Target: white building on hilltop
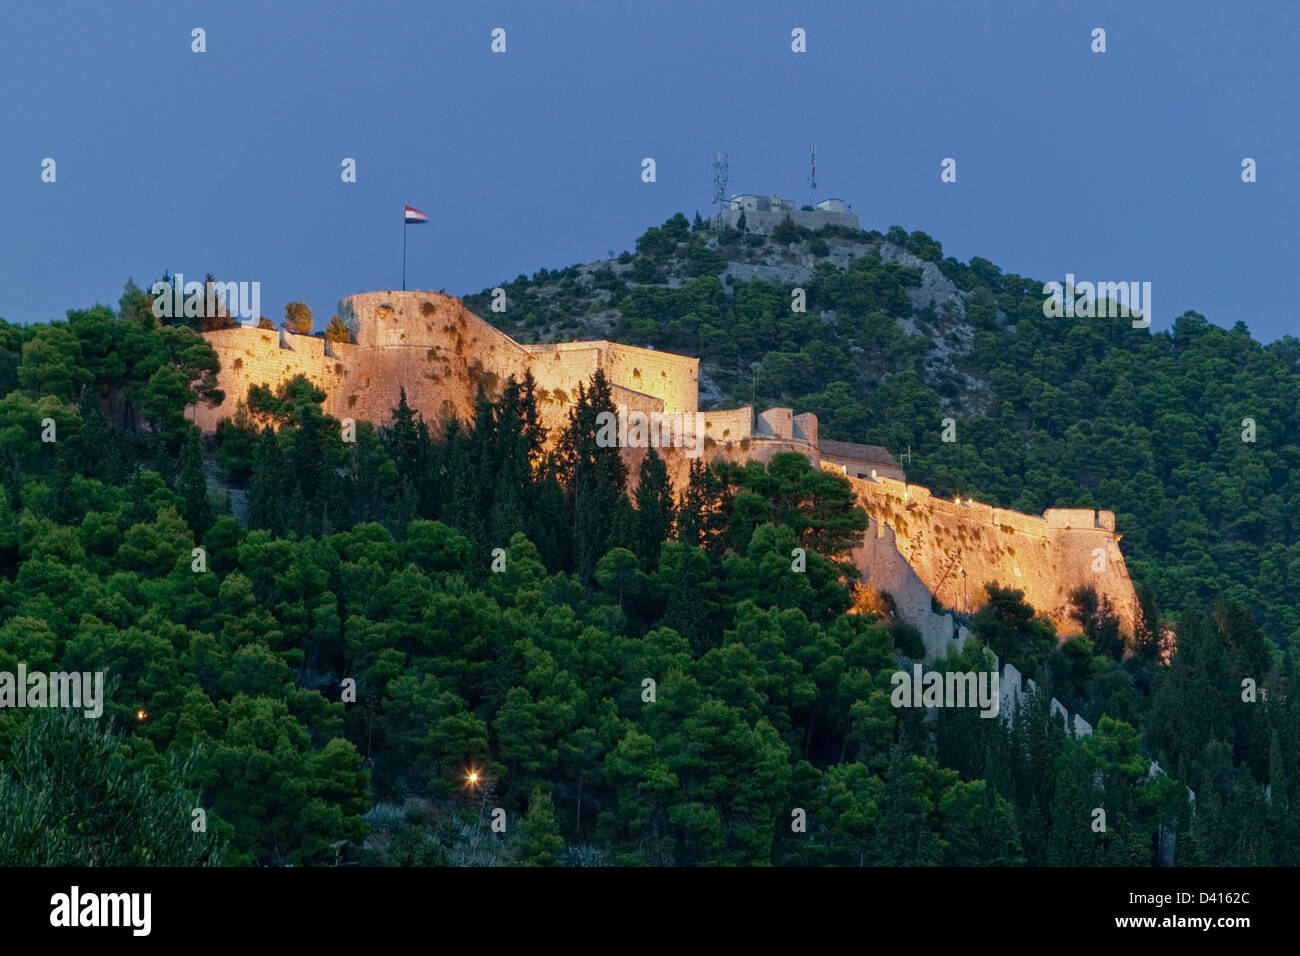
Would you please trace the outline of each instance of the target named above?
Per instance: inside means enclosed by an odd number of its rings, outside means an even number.
[[[730,208],[721,212],[720,228],[738,228],[743,214],[746,233],[768,234],[788,216],[794,225],[816,230],[830,224],[856,230],[860,229],[858,218],[843,200],[835,198],[820,201],[814,209],[798,209],[794,201],[776,196],[762,196],[750,194],[734,195],[729,201]]]

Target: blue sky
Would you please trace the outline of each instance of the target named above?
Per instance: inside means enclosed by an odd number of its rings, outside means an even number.
[[[1237,7],[1219,2],[761,2],[545,3],[267,3],[225,2],[46,3],[0,12],[0,317],[22,322],[47,320],[95,302],[115,303],[128,276],[145,285],[166,270],[262,283],[262,312],[279,322],[285,301],[308,301],[321,328],[342,295],[401,285],[402,203],[425,209],[433,223],[409,230],[408,286],[468,295],[523,273],[604,258],[677,211],[708,213],[712,152],[729,153],[735,192],[776,193],[806,202],[808,145],[817,146],[819,195],[848,199],[866,228],[924,230],[962,261],[981,255],[1009,271],[1038,278],[1153,282],[1154,328],[1193,308],[1221,326],[1244,320],[1260,340],[1298,333],[1300,162],[1299,3],[1277,0]],[[940,183],[940,160],[951,155],[959,164],[956,184]],[[1242,184],[1239,164],[1248,155],[1258,162],[1258,183]],[[342,158],[357,159],[358,183],[340,182]],[[1108,52],[1089,52],[1092,28],[1106,28]],[[806,29],[808,53],[790,52],[792,28]],[[42,158],[57,160],[57,183],[40,182]],[[494,27],[507,30],[507,53],[488,50]],[[656,159],[658,182],[641,182],[641,158]],[[207,53],[189,49],[194,26],[207,32]]]

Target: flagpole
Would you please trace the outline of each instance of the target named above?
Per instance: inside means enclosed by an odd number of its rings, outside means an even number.
[[[406,226],[407,228],[405,209],[403,212],[403,267],[402,290],[405,291],[406,277]]]

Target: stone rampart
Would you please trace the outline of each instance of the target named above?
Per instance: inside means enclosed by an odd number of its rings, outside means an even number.
[[[950,645],[962,646],[966,629],[955,626],[952,614],[933,610],[930,590],[899,552],[894,532],[888,526],[873,517],[860,545],[850,554],[850,559],[861,573],[861,583],[892,596],[898,615],[920,631],[927,659],[943,657]]]
[[[408,404],[432,423],[454,416],[468,421],[479,386],[493,398],[511,375],[521,379],[530,369],[536,380],[542,422],[549,428],[561,427],[577,397],[578,385],[588,383],[597,369],[604,369],[615,390],[616,401],[635,411],[694,410],[696,406],[698,359],[600,341],[524,347],[465,308],[460,300],[439,293],[383,291],[357,294],[340,301],[339,314],[356,341],[342,345],[317,338],[246,327],[204,334],[222,362],[217,382],[227,396],[219,407],[199,406],[194,419],[205,432],[213,432],[219,419],[230,416],[254,384],[275,388],[300,373],[328,393],[323,408],[335,417],[386,423],[405,388]]]
[[[1079,624],[1070,615],[1069,592],[1081,585],[1089,585],[1109,599],[1125,633],[1132,634],[1137,610],[1136,596],[1119,546],[1112,513],[1081,509],[1049,509],[1043,518],[1021,514],[979,503],[935,498],[926,488],[887,478],[872,480],[849,478],[868,514],[893,529],[899,551],[942,605],[963,612],[975,612],[986,600],[984,585],[993,583],[1023,591],[1027,602],[1051,619],[1059,634],[1077,631]]]
[[[508,378],[534,374],[542,423],[553,430],[563,426],[579,390],[601,368],[611,383],[615,402],[631,411],[694,413],[698,407],[698,359],[604,341],[521,345],[466,309],[459,299],[438,293],[387,291],[356,294],[340,301],[339,314],[356,341],[339,345],[320,338],[245,327],[205,333],[221,362],[218,383],[227,396],[220,407],[196,406],[195,421],[208,433],[257,385],[277,386],[300,374],[327,393],[324,410],[335,417],[386,423],[404,388],[409,405],[434,426],[453,416],[469,421],[478,388],[494,399]],[[871,466],[872,447],[829,442],[839,453],[827,466],[847,476],[874,524],[855,560],[901,603],[906,618],[921,628],[928,648],[952,629],[951,619],[930,610],[931,593],[942,607],[972,613],[983,603],[987,582],[1017,589],[1063,633],[1078,628],[1069,615],[1068,592],[1085,583],[1110,599],[1125,632],[1132,633],[1137,606],[1110,511],[1056,508],[1037,518],[981,503],[934,498],[927,489],[878,472],[878,480],[854,476]],[[822,467],[816,415],[772,408],[757,416],[747,407],[701,413],[708,439],[701,451],[705,461],[766,462],[779,452],[795,451]],[[663,450],[675,488],[684,489],[691,460],[678,449]],[[643,451],[627,450],[633,483]]]
[[[717,443],[738,442],[752,437],[752,407],[743,405],[740,409],[715,410],[703,412],[706,435]]]

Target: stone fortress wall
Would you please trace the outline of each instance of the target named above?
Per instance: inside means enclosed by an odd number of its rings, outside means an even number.
[[[933,610],[931,590],[905,558],[897,544],[895,532],[887,525],[872,516],[862,541],[849,558],[862,574],[861,582],[879,592],[886,592],[893,598],[896,611],[902,619],[916,627],[920,632],[927,659],[943,658],[951,644],[961,648],[967,634],[966,629],[956,624],[951,613]]]
[[[813,209],[803,210],[792,200],[779,197],[744,194],[733,196],[728,202],[729,208],[721,212],[715,224],[724,228],[739,228],[740,220],[744,216],[746,232],[769,234],[789,216],[794,225],[816,230],[828,225],[834,225],[854,230],[860,229],[859,219],[841,199],[829,199],[818,202]]]
[[[720,443],[736,442],[752,438],[753,406],[746,405],[736,409],[705,411],[704,416],[705,434],[715,442]]]
[[[611,383],[615,402],[633,411],[695,414],[698,410],[698,359],[604,341],[522,345],[469,311],[459,299],[438,293],[383,291],[353,295],[341,301],[338,314],[354,335],[355,343],[331,343],[323,338],[245,327],[204,333],[222,363],[217,382],[226,394],[221,406],[197,405],[194,421],[210,434],[256,384],[276,387],[300,373],[326,393],[325,412],[336,417],[387,424],[404,388],[409,405],[431,423],[454,417],[470,421],[478,388],[495,398],[508,378],[534,374],[542,422],[551,430],[563,426],[579,390],[601,368]],[[815,465],[846,476],[873,521],[853,559],[870,583],[892,594],[903,617],[920,628],[929,657],[961,637],[949,614],[931,609],[931,595],[944,608],[971,613],[983,602],[985,582],[1018,589],[1063,632],[1077,628],[1068,613],[1068,591],[1087,583],[1109,598],[1126,633],[1132,632],[1138,604],[1118,543],[1113,513],[1088,509],[1050,509],[1039,518],[971,501],[955,502],[932,497],[928,489],[907,483],[898,464],[885,448],[821,440],[816,415],[775,407],[755,416],[751,407],[700,412],[706,434],[701,451],[705,461],[765,462],[781,451],[803,453]],[[691,460],[679,449],[660,450],[676,488],[683,488]],[[645,450],[627,449],[629,473],[634,480]]]
[[[1087,584],[1109,599],[1125,633],[1132,633],[1138,611],[1136,595],[1121,552],[1113,512],[1086,509],[1048,509],[1041,518],[966,500],[959,502],[933,497],[928,488],[881,476],[875,480],[848,477],[869,515],[892,529],[897,549],[942,606],[973,613],[983,602],[986,582],[1022,590],[1028,602],[1052,620],[1060,634],[1078,629],[1069,612],[1069,591]]]
[[[451,416],[469,420],[479,385],[491,398],[511,375],[520,378],[530,369],[536,378],[541,416],[547,427],[559,427],[575,402],[579,384],[588,384],[595,369],[603,369],[614,390],[616,401],[638,411],[696,411],[698,359],[602,341],[531,346],[521,345],[466,309],[459,300],[439,293],[388,291],[357,294],[341,301],[339,315],[352,332],[355,344],[330,343],[323,338],[244,327],[204,334],[222,362],[218,380],[227,397],[219,407],[198,406],[194,419],[205,432],[213,432],[219,419],[231,416],[252,385],[276,386],[301,373],[327,393],[324,410],[335,417],[386,423],[405,388],[408,403],[431,421]]]
[[[698,410],[698,359],[691,359],[665,352],[600,341],[603,350],[601,366],[612,382],[662,400],[664,412],[694,412]]]

